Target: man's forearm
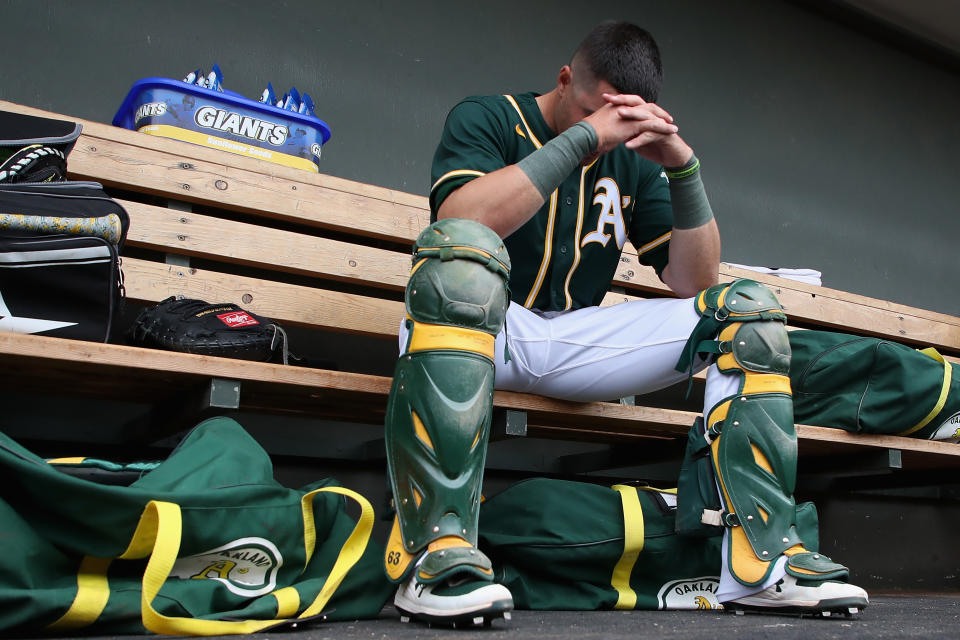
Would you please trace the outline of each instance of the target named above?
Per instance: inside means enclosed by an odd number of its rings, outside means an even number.
[[[689,297],[704,289],[717,283],[720,254],[720,241],[718,229],[700,177],[699,161],[694,155],[685,166],[665,169],[670,183],[671,202],[674,212],[674,228],[671,235],[668,264],[663,273],[663,280],[674,292],[683,297]]]
[[[662,279],[679,297],[690,297],[717,283],[721,250],[721,243],[716,221],[712,219],[705,224],[692,229],[674,229],[671,234],[668,263],[662,274]]]
[[[699,160],[694,154],[684,166],[675,168],[665,168],[665,172],[669,181],[669,187],[674,217],[674,229],[690,229],[702,226],[714,217],[701,180]]]
[[[553,191],[596,149],[597,135],[592,126],[584,122],[580,122],[556,137],[541,148],[515,164],[472,180],[449,195],[438,210],[438,218],[454,217],[467,218],[483,223],[503,237],[510,235],[536,213]]]
[[[472,180],[455,190],[444,200],[437,213],[437,218],[464,218],[474,220],[483,224],[490,228],[502,238],[507,237],[526,222],[544,204],[544,198],[523,171],[515,165],[511,165]]]

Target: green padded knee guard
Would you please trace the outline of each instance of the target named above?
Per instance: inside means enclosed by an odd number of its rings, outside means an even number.
[[[491,577],[490,562],[475,548],[482,479],[489,434],[494,386],[493,344],[503,324],[509,299],[507,288],[510,262],[500,238],[489,228],[469,220],[445,219],[431,225],[418,238],[414,247],[414,262],[406,293],[409,336],[406,349],[397,362],[387,410],[385,433],[389,474],[398,518],[386,553],[387,573],[394,581],[405,578],[413,560],[426,549],[439,552],[428,557],[420,568],[420,580],[427,583],[455,571],[470,571],[482,577]]]
[[[715,358],[721,372],[739,374],[740,384],[735,395],[724,399],[708,411],[700,433],[692,434],[699,443],[694,449],[703,450],[708,444],[713,472],[722,507],[717,512],[705,508],[700,516],[704,524],[730,528],[731,536],[727,561],[734,578],[746,585],[758,585],[768,576],[774,561],[783,554],[794,555],[805,551],[796,526],[796,506],[793,495],[795,485],[797,449],[789,378],[790,348],[785,327],[786,318],[775,296],[765,286],[750,280],[739,280],[733,283],[715,286],[701,293],[695,301],[702,319],[693,332],[677,369],[689,367],[696,353],[705,353]],[[680,495],[679,501],[684,504],[686,496]],[[693,482],[681,485],[695,487]]]
[[[695,299],[695,307],[701,318],[692,333],[676,366],[677,371],[689,370],[698,353],[719,353],[719,347],[714,340],[722,328],[733,322],[774,321],[786,324],[786,316],[774,294],[765,286],[752,280],[742,279],[729,283],[716,285],[701,292]]]
[[[430,225],[418,236],[413,249],[413,266],[407,286],[405,299],[408,316],[418,323],[429,323],[476,330],[495,336],[503,325],[509,299],[507,284],[509,278],[510,262],[506,248],[496,233],[481,224],[466,219],[444,219]]]

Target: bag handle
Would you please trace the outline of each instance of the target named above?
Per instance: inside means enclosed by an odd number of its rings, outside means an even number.
[[[152,607],[152,602],[169,576],[177,557],[181,541],[182,523],[180,506],[171,502],[151,501],[146,506],[129,545],[119,559],[139,559],[149,556],[142,582],[141,609],[143,624],[148,630],[159,634],[204,636],[253,633],[292,619],[280,618],[268,620],[225,621],[163,616]],[[324,585],[315,599],[296,619],[307,618],[320,613],[349,571],[361,557],[368,543],[374,520],[373,508],[365,498],[356,492],[340,487],[325,487],[306,494],[301,501],[305,520],[310,517],[310,525],[304,529],[308,563],[312,556],[315,538],[312,514],[312,497],[319,492],[335,493],[349,497],[358,502],[361,508],[361,516],[344,544]],[[277,595],[278,609],[288,609],[289,598]]]

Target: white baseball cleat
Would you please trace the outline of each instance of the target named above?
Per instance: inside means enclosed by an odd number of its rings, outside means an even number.
[[[403,618],[411,618],[427,623],[460,626],[489,625],[494,619],[501,618],[509,621],[513,603],[511,592],[504,585],[476,579],[472,576],[456,576],[430,584],[419,582],[414,574],[399,586],[394,601]]]
[[[858,586],[842,582],[826,581],[805,583],[788,574],[774,585],[757,593],[724,603],[724,608],[735,612],[748,611],[758,611],[772,613],[801,614],[821,614],[828,617],[831,613],[837,613],[847,616],[857,613],[865,608],[869,601],[866,591]]]

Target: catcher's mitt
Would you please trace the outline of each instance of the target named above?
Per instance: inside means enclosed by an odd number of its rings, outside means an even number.
[[[130,344],[189,353],[259,361],[278,360],[287,365],[289,356],[285,331],[272,321],[247,311],[231,303],[211,304],[201,300],[171,297],[140,313],[128,334]]]

